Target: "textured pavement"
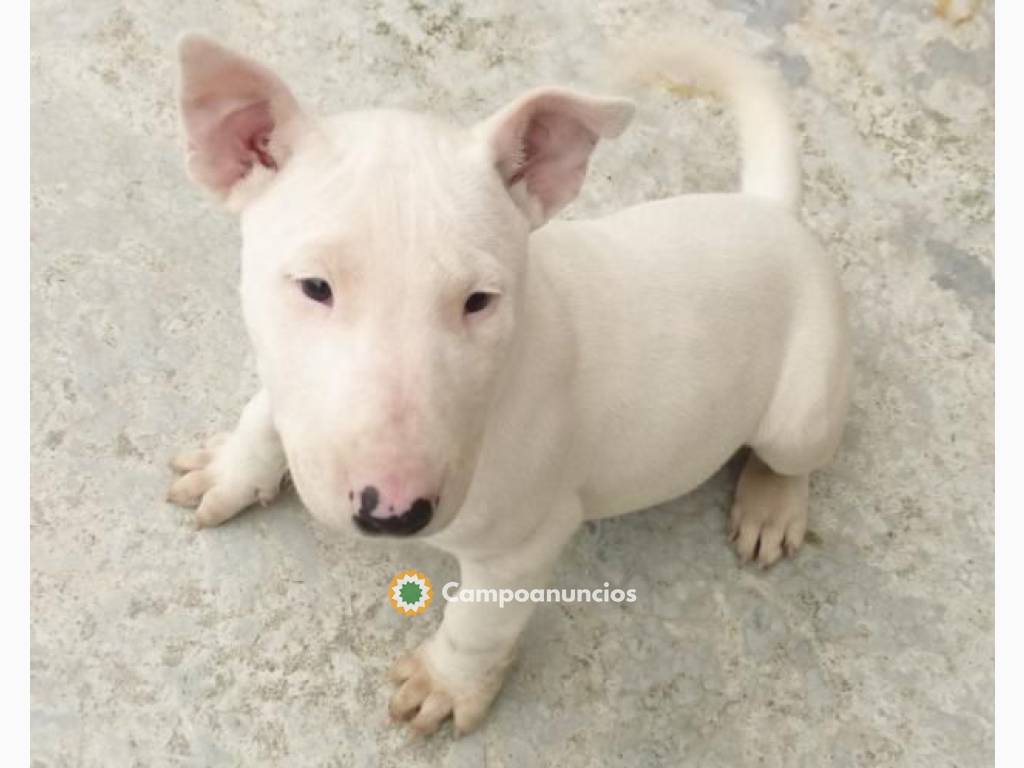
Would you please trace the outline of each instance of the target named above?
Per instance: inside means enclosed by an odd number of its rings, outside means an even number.
[[[926,0],[719,0],[566,3],[381,1],[63,2],[32,3],[32,766],[654,766],[982,766],[993,761],[993,27],[991,2],[958,24]],[[213,531],[194,532],[190,513],[165,504],[169,457],[181,446],[232,424],[256,384],[236,296],[238,237],[234,220],[201,196],[185,179],[172,97],[174,36],[183,29],[202,27],[277,67],[303,100],[324,112],[373,104],[427,108],[468,121],[484,115],[523,89],[545,83],[591,85],[607,41],[670,22],[687,24],[778,63],[790,86],[802,136],[806,218],[841,266],[855,333],[856,379],[849,427],[835,465],[812,479],[811,539],[797,558],[765,572],[738,566],[724,536],[734,465],[693,494],[655,509],[585,526],[554,575],[557,587],[610,582],[639,590],[635,605],[543,605],[525,636],[520,659],[482,731],[455,742],[448,729],[420,744],[387,723],[385,669],[394,655],[424,638],[440,617],[439,605],[418,618],[399,617],[386,605],[385,586],[398,569],[415,567],[440,585],[456,575],[453,561],[421,545],[391,546],[328,533],[312,522],[291,494]],[[565,215],[582,217],[676,192],[735,188],[737,159],[732,129],[720,107],[655,91],[637,93],[638,119],[620,140],[601,145],[582,197]]]

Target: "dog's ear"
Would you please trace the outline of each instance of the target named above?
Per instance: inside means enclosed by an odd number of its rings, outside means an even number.
[[[268,179],[285,164],[304,119],[300,107],[286,85],[271,71],[258,63],[225,48],[212,39],[197,33],[187,33],[177,40],[180,65],[179,88],[179,104],[187,145],[187,168],[192,179],[222,199],[227,199],[240,181],[258,173]]]
[[[597,98],[561,88],[541,88],[526,93],[477,126],[476,131],[486,145],[486,151],[513,198],[536,229],[577,196],[586,175],[590,155],[599,138],[613,138],[621,134],[633,116],[634,106],[631,101],[615,98]]]

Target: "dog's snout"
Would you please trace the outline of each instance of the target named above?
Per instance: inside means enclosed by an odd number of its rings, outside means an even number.
[[[411,535],[428,526],[440,497],[417,497],[410,503],[403,503],[398,496],[384,493],[374,485],[368,485],[357,491],[350,491],[349,497],[356,509],[353,520],[357,527],[364,532],[374,534]]]

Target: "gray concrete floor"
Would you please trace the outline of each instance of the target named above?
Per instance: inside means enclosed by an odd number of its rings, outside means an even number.
[[[454,765],[979,766],[992,761],[993,663],[992,364],[993,54],[991,4],[959,26],[939,16],[929,0],[718,0],[550,3],[365,1],[69,2],[35,0],[32,10],[32,745],[34,766],[216,765]],[[292,496],[210,532],[194,533],[189,514],[163,503],[174,449],[231,423],[255,384],[236,297],[238,239],[233,218],[217,211],[186,182],[177,145],[170,48],[177,31],[202,26],[274,63],[306,101],[324,110],[397,103],[475,119],[527,86],[588,81],[603,43],[627,29],[655,29],[677,19],[776,60],[792,86],[803,139],[807,219],[841,265],[856,334],[856,391],[848,430],[836,465],[813,479],[811,541],[797,558],[766,573],[738,567],[724,537],[732,467],[686,499],[584,529],[561,564],[555,583],[573,585],[605,580],[637,587],[642,599],[625,608],[544,605],[526,636],[521,659],[483,730],[457,743],[446,733],[418,745],[386,723],[384,669],[394,654],[428,634],[441,612],[401,618],[385,603],[385,585],[398,568],[417,567],[441,583],[455,574],[453,563],[425,547],[390,548],[330,535],[312,523]],[[732,189],[737,163],[733,135],[720,108],[647,92],[628,135],[600,149],[586,192],[568,215],[582,216],[681,191]]]

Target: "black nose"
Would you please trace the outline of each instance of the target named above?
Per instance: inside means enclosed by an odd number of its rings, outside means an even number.
[[[379,494],[375,486],[368,486],[361,491],[360,496],[360,505],[358,513],[361,516],[369,517],[379,503]]]
[[[410,535],[424,528],[431,520],[435,506],[430,500],[423,498],[417,499],[408,510],[400,514],[387,517],[374,517],[371,512],[377,507],[378,494],[375,488],[371,486],[362,491],[360,495],[360,505],[358,514],[353,516],[353,521],[360,530],[368,534]]]

